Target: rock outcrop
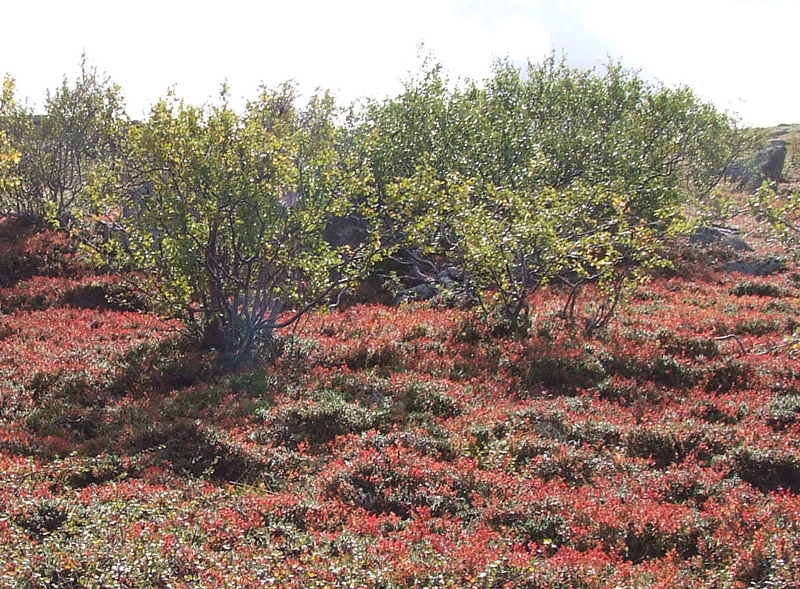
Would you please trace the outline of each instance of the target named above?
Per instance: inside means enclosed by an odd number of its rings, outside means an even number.
[[[728,272],[735,272],[752,276],[766,276],[785,269],[785,265],[783,261],[776,258],[771,257],[762,259],[750,261],[742,260],[737,260],[726,263],[722,269]]]
[[[753,248],[749,246],[739,234],[737,230],[731,228],[715,226],[707,227],[698,227],[688,241],[692,244],[706,247],[714,245],[722,245],[738,251],[753,251]]]
[[[412,301],[424,301],[432,299],[443,291],[457,287],[463,278],[460,270],[453,266],[450,266],[441,271],[433,278],[429,278],[420,284],[412,287],[401,290],[395,296],[394,303],[399,304]],[[415,275],[421,277],[425,277],[417,268]]]
[[[781,139],[770,140],[769,147],[748,160],[730,163],[725,171],[727,179],[743,190],[754,191],[765,181],[776,183],[781,181],[787,153],[787,142]]]

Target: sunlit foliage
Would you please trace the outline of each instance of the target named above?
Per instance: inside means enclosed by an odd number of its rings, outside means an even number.
[[[4,100],[4,110],[0,128],[15,151],[14,164],[11,170],[14,180],[0,187],[0,204],[7,211],[37,220],[66,225],[71,223],[76,215],[86,214],[89,204],[89,186],[96,167],[113,159],[125,125],[124,103],[120,89],[107,77],[97,72],[84,56],[81,61],[80,72],[72,84],[66,77],[58,88],[46,94],[42,113],[36,113],[31,105]]]
[[[228,105],[228,94],[224,88],[219,103],[200,108],[169,97],[155,104],[148,120],[130,128],[119,167],[113,169],[98,190],[97,203],[104,219],[111,219],[110,241],[99,245],[107,260],[145,271],[151,280],[145,287],[160,305],[192,323],[196,317],[208,345],[238,356],[259,343],[271,344],[273,329],[291,324],[316,304],[347,287],[364,274],[377,248],[369,228],[370,202],[357,203],[355,197],[365,193],[366,170],[360,164],[349,161],[339,148],[343,131],[334,123],[338,110],[329,94],[315,95],[303,109],[297,106],[294,87],[288,84],[274,90],[266,89],[239,114]],[[334,245],[325,234],[333,221],[358,214],[364,228],[360,242]]]

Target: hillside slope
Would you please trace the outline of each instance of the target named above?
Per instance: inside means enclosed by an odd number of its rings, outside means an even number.
[[[558,318],[567,292],[542,290],[532,302],[534,328],[530,338],[503,337],[481,323],[472,310],[358,305],[339,313],[315,313],[285,339],[285,351],[274,367],[257,361],[232,374],[217,373],[214,358],[180,342],[173,324],[150,316],[118,280],[92,271],[63,237],[7,220],[0,222],[0,464],[0,585],[32,587],[701,587],[796,586],[800,561],[800,360],[787,340],[800,326],[800,276],[793,265],[767,277],[749,277],[720,270],[736,253],[721,247],[703,248],[683,242],[673,245],[674,270],[664,272],[636,293],[616,321],[592,338]],[[579,304],[591,306],[592,292],[585,292]]]

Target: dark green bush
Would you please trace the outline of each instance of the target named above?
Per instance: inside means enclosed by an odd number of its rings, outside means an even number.
[[[193,388],[182,389],[173,393],[171,397],[166,401],[164,408],[165,415],[173,417],[198,418],[202,416],[205,410],[215,407],[223,397],[224,392],[220,387],[208,385],[199,385]]]
[[[640,375],[644,378],[648,377],[658,384],[669,387],[675,388],[686,389],[690,388],[696,384],[699,377],[697,368],[690,362],[678,358],[669,354],[665,354],[651,362],[646,363],[646,374]]]
[[[14,518],[14,523],[18,526],[26,533],[33,538],[40,541],[63,526],[68,518],[68,514],[63,507],[56,500],[43,500],[26,512]]]
[[[771,283],[754,281],[745,281],[736,284],[729,292],[735,296],[753,296],[772,297],[779,298],[785,296],[784,291],[779,287]]]
[[[211,427],[205,427],[196,422],[185,419],[177,419],[172,422],[157,426],[154,431],[147,434],[148,442],[141,445],[157,448],[161,457],[177,472],[186,473],[198,477],[209,476],[217,480],[238,483],[259,480],[266,467],[263,461],[230,442],[224,434]]]
[[[719,348],[717,343],[713,338],[700,336],[689,336],[680,334],[670,330],[665,329],[657,331],[656,336],[660,344],[666,353],[673,355],[677,355],[695,359],[702,357],[708,359],[715,358],[719,353]]]
[[[336,436],[365,431],[373,428],[377,422],[376,413],[368,408],[345,401],[339,393],[329,392],[315,402],[303,401],[284,407],[264,424],[260,439],[280,445],[295,447],[303,441],[314,445],[327,443],[333,440]]]
[[[418,382],[405,387],[396,398],[409,413],[429,413],[438,417],[454,417],[460,413],[460,408],[457,402],[444,391],[432,384],[428,383]]]
[[[588,389],[595,386],[607,377],[607,371],[603,364],[588,353],[576,354],[559,354],[551,352],[535,356],[521,363],[517,368],[520,372],[520,380],[523,394],[534,391],[538,387],[544,387],[553,391],[574,394],[580,389]]]
[[[604,380],[598,384],[597,391],[601,399],[612,401],[624,405],[629,405],[637,401],[644,401],[654,404],[658,404],[664,396],[660,389],[656,387],[652,381],[626,380],[619,381],[619,380],[612,378]]]
[[[117,455],[103,455],[95,457],[91,457],[82,462],[74,469],[69,472],[66,478],[66,483],[73,488],[83,488],[90,485],[99,484],[127,476],[129,470],[123,465],[123,461]]]
[[[142,294],[133,291],[123,285],[105,282],[94,282],[90,284],[80,286],[65,292],[62,298],[63,303],[79,308],[106,309],[120,311],[144,311],[148,309],[148,303]]]
[[[525,543],[535,542],[537,544],[542,545],[546,544],[554,548],[561,546],[568,535],[568,531],[566,523],[563,517],[554,513],[550,513],[546,512],[533,515],[519,521],[510,522],[510,526],[516,534],[519,541]]]
[[[391,369],[398,368],[402,362],[402,355],[396,346],[385,344],[378,348],[367,347],[365,342],[364,346],[360,347],[345,359],[345,364],[352,370],[364,370],[377,367]]]
[[[395,445],[401,445],[439,460],[451,461],[456,457],[457,452],[449,438],[449,434],[446,430],[439,432],[407,431],[394,431],[378,435],[371,439],[371,444],[375,447],[380,449]]]
[[[640,429],[631,433],[626,440],[626,450],[629,456],[643,458],[650,458],[654,460],[657,468],[664,468],[675,462],[682,460],[683,449],[677,436],[673,433],[650,429]]]
[[[785,428],[793,424],[800,422],[800,395],[795,394],[783,396],[773,398],[770,404],[768,414],[768,423],[774,427],[780,429]]]
[[[773,318],[756,316],[739,320],[736,324],[734,330],[737,335],[751,335],[756,336],[765,335],[773,333],[781,333],[785,331],[792,331],[787,329],[787,324],[780,318]]]
[[[743,480],[764,492],[770,492],[782,489],[797,493],[800,489],[800,459],[797,455],[744,448],[736,454],[735,473]]]
[[[728,358],[712,365],[708,379],[705,385],[706,391],[710,392],[725,393],[735,390],[748,388],[754,383],[755,377],[755,373],[751,364],[737,359]]]

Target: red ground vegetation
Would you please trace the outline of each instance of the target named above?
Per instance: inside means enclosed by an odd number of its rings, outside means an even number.
[[[799,325],[800,282],[791,269],[764,279],[717,272],[703,251],[685,250],[679,275],[662,275],[637,292],[614,323],[589,338],[557,317],[565,296],[556,290],[535,295],[533,333],[526,338],[498,336],[469,310],[357,305],[339,313],[316,313],[285,339],[284,355],[272,366],[256,362],[230,374],[217,372],[215,358],[181,344],[172,325],[137,309],[108,303],[123,292],[118,281],[81,267],[74,247],[58,235],[0,225],[0,259],[6,264],[0,306],[0,585],[35,587],[663,587],[793,587],[800,578],[800,362],[785,340]]]

